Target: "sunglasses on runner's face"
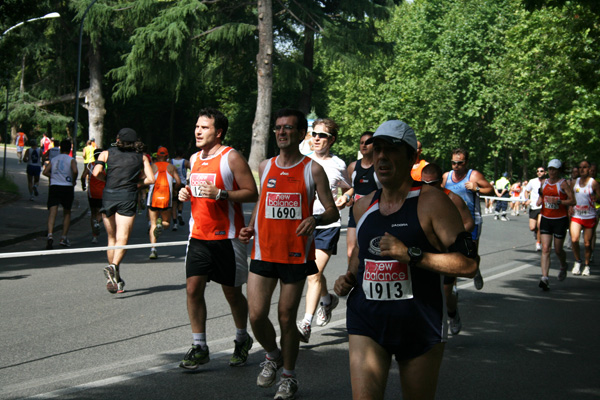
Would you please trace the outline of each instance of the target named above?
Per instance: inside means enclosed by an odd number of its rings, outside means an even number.
[[[543,173],[546,171],[542,170],[537,170],[537,173]]]
[[[436,183],[440,181],[440,179],[435,179],[437,180],[432,180],[428,181],[422,180],[422,183],[426,185],[431,185]]]
[[[326,139],[332,136],[332,134],[325,132],[317,132],[313,131],[312,133],[312,137],[315,138],[318,136],[321,139]]]
[[[451,161],[451,164],[454,165],[461,165],[465,163],[465,161]]]
[[[287,132],[288,132],[294,129],[294,126],[290,125],[275,125],[273,129],[273,133],[276,133],[282,129]]]

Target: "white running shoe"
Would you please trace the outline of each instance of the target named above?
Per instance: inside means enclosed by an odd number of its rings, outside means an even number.
[[[290,400],[295,398],[295,394],[298,389],[298,380],[294,377],[290,376],[282,375],[279,382],[278,381],[279,386],[278,390],[273,400]]]
[[[542,247],[540,243],[538,241],[536,244],[536,251],[541,251],[542,249]]]
[[[260,365],[262,369],[257,378],[257,386],[265,388],[270,387],[275,383],[277,371],[279,369],[283,366],[283,357],[281,356],[275,360],[271,360],[265,356],[265,360]]]
[[[586,265],[584,268],[582,273],[580,274],[583,276],[589,276],[590,274],[590,267]]]
[[[317,311],[316,325],[321,326],[326,326],[330,322],[333,309],[337,307],[339,303],[339,299],[337,295],[330,293],[331,303],[327,305],[324,305],[321,303]]]
[[[311,325],[310,325],[303,320],[301,321],[297,321],[297,327],[299,334],[300,335],[299,340],[304,343],[308,343],[310,338],[311,332]]]
[[[581,273],[581,269],[580,271],[581,265],[581,263],[576,261],[575,260],[574,265],[572,270],[572,274],[575,275],[580,275]]]

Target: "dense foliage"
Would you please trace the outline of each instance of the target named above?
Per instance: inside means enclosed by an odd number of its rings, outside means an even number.
[[[418,0],[402,3],[382,0],[340,1],[273,1],[275,41],[273,107],[289,106],[309,109],[317,116],[335,118],[342,130],[334,150],[349,162],[356,156],[360,132],[374,129],[386,119],[401,118],[413,126],[424,146],[423,158],[440,163],[447,170],[450,150],[458,145],[470,150],[472,166],[483,171],[490,180],[507,170],[514,178],[530,176],[535,167],[557,157],[571,165],[582,158],[600,161],[600,41],[600,15],[595,2],[584,0]],[[197,110],[206,106],[219,106],[229,117],[231,126],[227,141],[249,155],[256,100],[256,56],[258,52],[256,3],[231,0],[206,1],[198,0],[99,0],[90,10],[85,23],[81,88],[89,87],[92,48],[101,53],[102,92],[105,99],[104,146],[113,140],[119,128],[129,125],[139,131],[152,151],[159,144],[193,150],[192,141]],[[13,130],[22,129],[34,137],[47,129],[56,137],[66,136],[73,114],[79,22],[90,0],[5,0],[0,6],[2,32],[21,21],[53,11],[61,12],[60,19],[31,22],[12,31],[0,41],[0,67],[6,72],[10,98],[10,120]],[[81,109],[78,143],[84,143],[89,133],[86,110]],[[0,95],[5,100],[7,86],[3,83]],[[0,109],[0,122],[5,119],[4,103]]]

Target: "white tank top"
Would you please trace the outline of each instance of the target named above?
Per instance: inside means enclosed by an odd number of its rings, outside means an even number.
[[[589,178],[587,184],[583,188],[580,184],[580,178],[577,178],[576,182],[573,189],[575,196],[576,204],[573,208],[573,217],[583,219],[592,219],[596,217],[596,213],[594,204],[592,184],[594,180],[593,178]]]
[[[71,168],[71,162],[72,158],[67,154],[60,154],[52,159],[51,164],[51,185],[68,186],[73,186],[73,178]]]

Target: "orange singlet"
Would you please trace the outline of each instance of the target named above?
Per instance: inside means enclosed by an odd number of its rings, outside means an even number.
[[[556,184],[550,184],[546,178],[541,188],[543,197],[542,208],[541,214],[546,218],[551,219],[559,219],[567,216],[567,207],[561,204],[556,204],[556,203],[547,201],[547,200],[558,197],[562,201],[567,199],[567,195],[560,187],[564,179],[559,180]]]
[[[312,175],[312,160],[306,156],[294,166],[284,168],[277,165],[277,157],[269,159],[261,180],[261,192],[258,209],[254,225],[255,235],[251,259],[284,264],[302,264],[315,259],[315,249],[313,236],[297,236],[295,232],[302,221],[312,215],[312,210],[315,197],[314,181]]]
[[[205,159],[201,159],[201,152],[195,153],[190,159],[191,170],[189,184],[192,196],[191,201],[192,216],[190,220],[191,237],[201,240],[217,240],[232,239],[237,237],[241,228],[245,226],[243,212],[240,203],[236,203],[229,200],[217,200],[200,197],[200,182],[212,182],[218,189],[233,190],[240,189],[229,166],[228,157],[233,148],[224,146],[223,150]]]
[[[100,180],[95,177],[91,172],[88,175],[89,180],[88,187],[88,197],[95,199],[102,199],[103,195],[103,191],[106,184],[105,181]],[[94,170],[95,163],[91,163],[88,167],[90,172]]]
[[[167,162],[156,162],[157,170],[155,174],[155,183],[150,186],[148,197],[148,206],[164,209],[165,208],[170,208],[172,204],[172,198],[171,193],[174,180],[173,176],[166,170],[170,164]]]

